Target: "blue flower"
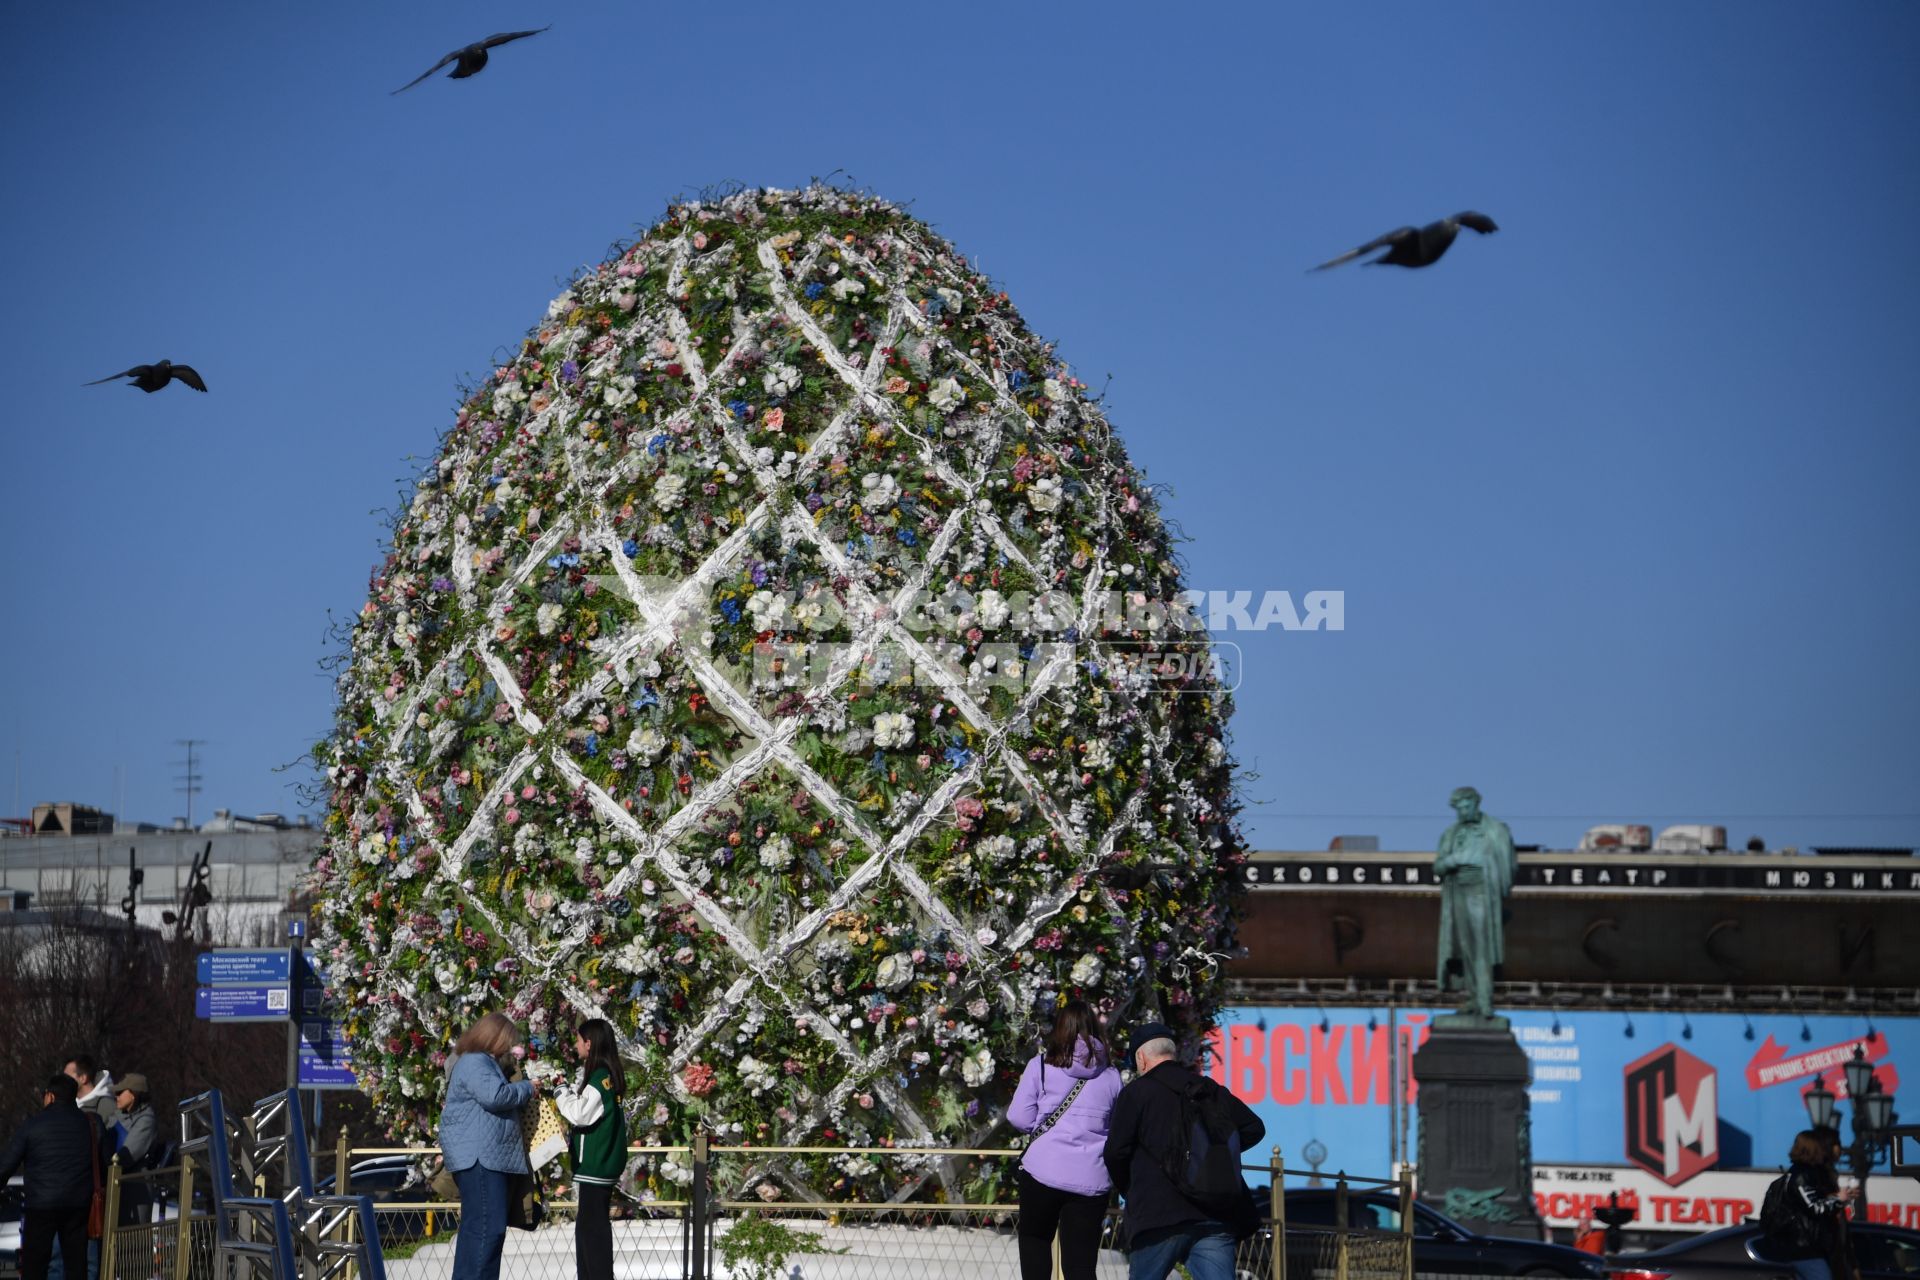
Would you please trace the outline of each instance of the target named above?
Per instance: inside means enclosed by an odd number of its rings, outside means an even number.
[[[659,706],[659,696],[652,686],[648,685],[644,687],[642,694],[630,705],[633,711],[638,712],[650,707]]]
[[[576,553],[562,553],[549,558],[546,565],[552,569],[572,568],[578,566],[581,557]]]
[[[563,380],[574,381],[578,379],[580,371],[576,363],[571,360],[566,360],[561,367],[560,375]]]
[[[657,455],[664,452],[670,442],[669,438],[665,433],[655,435],[649,439],[647,447],[649,455]]]
[[[442,593],[452,591],[454,586],[451,580],[445,577],[435,577],[431,583],[432,590]]]
[[[943,314],[946,308],[946,302],[937,294],[933,294],[924,300],[926,318],[930,319],[938,317]]]
[[[625,555],[630,559],[637,558],[640,550],[640,544],[632,538],[628,538],[622,542],[622,549]]]
[[[764,564],[755,561],[751,567],[749,573],[750,578],[756,587],[764,586],[770,576]]]
[[[585,742],[586,752],[589,757],[597,757],[599,748],[599,741],[597,733],[589,733]]]
[[[803,291],[806,298],[810,300],[815,300],[823,296],[826,291],[826,287],[823,283],[816,281],[806,285]]]
[[[1008,373],[1007,382],[1010,390],[1018,391],[1030,381],[1029,375],[1023,370],[1015,369]]]
[[[884,750],[876,749],[867,766],[871,772],[884,775],[887,771],[886,756]]]
[[[1020,646],[1019,651],[1020,656],[1023,661],[1031,661],[1036,648],[1035,643],[1029,642]]]
[[[917,536],[912,529],[903,528],[897,531],[897,537],[900,542],[906,545],[911,546],[917,545]]]
[[[955,768],[964,768],[969,765],[973,757],[973,753],[969,750],[959,747],[951,746],[945,749],[944,755],[946,763]]]
[[[743,421],[749,417],[752,411],[751,405],[744,399],[735,398],[727,402],[727,406],[736,418]]]
[[[737,599],[729,597],[724,599],[720,603],[720,607],[728,622],[733,623],[740,622],[742,611]]]
[[[648,993],[648,984],[643,980],[638,980],[633,983],[629,993],[629,1000],[636,1003],[642,1000]]]
[[[487,487],[491,488],[496,486],[503,482],[504,476],[500,474],[491,474],[486,482]]]

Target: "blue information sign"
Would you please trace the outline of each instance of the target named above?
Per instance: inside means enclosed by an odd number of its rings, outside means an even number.
[[[357,1087],[357,1081],[348,1063],[345,1041],[338,1024],[328,1019],[305,1018],[300,1021],[300,1041],[298,1051],[298,1086],[302,1088],[323,1089],[352,1089]]]
[[[198,982],[203,985],[240,985],[285,984],[291,980],[290,950],[284,948],[269,950],[240,950],[222,949],[200,954],[198,958]]]
[[[271,985],[200,987],[195,992],[195,1011],[197,1018],[237,1022],[287,1021],[291,1012],[290,988],[284,984]]]

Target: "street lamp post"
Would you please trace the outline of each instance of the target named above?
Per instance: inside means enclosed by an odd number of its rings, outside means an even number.
[[[1876,1073],[1861,1047],[1856,1045],[1852,1057],[1843,1066],[1849,1100],[1852,1104],[1853,1141],[1848,1150],[1849,1168],[1857,1182],[1859,1193],[1854,1210],[1857,1219],[1864,1221],[1867,1213],[1866,1184],[1869,1172],[1880,1149],[1887,1144],[1896,1117],[1892,1107],[1893,1097],[1883,1091]],[[1803,1098],[1813,1128],[1838,1130],[1834,1093],[1817,1081]]]

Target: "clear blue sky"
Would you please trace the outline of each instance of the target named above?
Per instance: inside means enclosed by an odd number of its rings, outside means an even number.
[[[356,610],[400,486],[452,417],[457,379],[483,373],[575,270],[703,184],[796,185],[837,170],[916,211],[982,264],[1107,401],[1112,418],[1186,530],[1195,588],[1346,592],[1344,632],[1249,634],[1235,732],[1258,847],[1320,848],[1336,832],[1378,833],[1389,847],[1432,847],[1453,785],[1474,782],[1522,841],[1569,844],[1591,820],[1710,821],[1778,843],[1920,843],[1920,547],[1914,498],[1919,459],[1920,3],[1734,3],[1159,6],[487,3],[94,5],[16,7],[0,52],[0,330],[11,360],[2,440],[0,809],[47,799],[82,799],[161,821],[176,813],[174,739],[207,738],[200,809],[295,810],[282,772],[330,722],[325,625]],[[1303,270],[1384,230],[1474,207],[1501,222],[1430,270]],[[475,78],[390,92],[469,39],[551,22]],[[199,367],[212,394],[80,384],[164,356]]]

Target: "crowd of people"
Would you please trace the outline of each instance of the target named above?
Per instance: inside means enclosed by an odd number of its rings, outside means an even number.
[[[1081,1001],[1063,1006],[1040,1051],[1026,1066],[1009,1111],[1009,1123],[1028,1137],[1017,1172],[1021,1280],[1051,1280],[1057,1239],[1061,1274],[1068,1280],[1092,1280],[1110,1197],[1116,1189],[1123,1195],[1132,1280],[1164,1280],[1181,1263],[1194,1280],[1232,1280],[1237,1243],[1257,1229],[1259,1213],[1238,1172],[1240,1156],[1264,1135],[1264,1126],[1248,1107],[1214,1082],[1177,1061],[1173,1032],[1156,1022],[1133,1029],[1126,1052],[1136,1076],[1124,1085],[1096,1011]],[[515,1079],[519,1030],[507,1016],[493,1012],[476,1021],[458,1040],[451,1058],[439,1133],[444,1167],[457,1184],[462,1208],[452,1270],[453,1280],[498,1280],[506,1232],[520,1210],[520,1183],[532,1175],[519,1115],[541,1092],[532,1079]],[[582,1064],[572,1086],[557,1090],[553,1101],[568,1125],[578,1211],[574,1227],[578,1280],[613,1280],[610,1194],[625,1165],[621,1070],[611,1026],[595,1019],[581,1025],[573,1047]],[[1212,1143],[1229,1171],[1226,1194],[1208,1194],[1197,1148]]]
[[[1008,1123],[1027,1137],[1016,1173],[1021,1280],[1052,1280],[1056,1261],[1064,1280],[1092,1280],[1111,1196],[1120,1192],[1131,1280],[1164,1280],[1180,1264],[1194,1280],[1231,1280],[1238,1243],[1258,1228],[1259,1212],[1238,1173],[1240,1156],[1264,1137],[1263,1122],[1227,1090],[1179,1061],[1172,1031],[1155,1022],[1131,1030],[1124,1060],[1135,1074],[1124,1084],[1098,1013],[1077,1000],[1063,1006],[1037,1054],[1026,1064],[1008,1111]],[[24,1170],[24,1214],[20,1258],[21,1280],[97,1280],[106,1170],[115,1161],[125,1173],[153,1167],[163,1149],[145,1075],[128,1072],[115,1081],[86,1053],[75,1053],[44,1084],[40,1107],[0,1155],[0,1185]],[[507,1227],[521,1224],[532,1175],[521,1112],[541,1095],[541,1084],[519,1076],[517,1025],[497,1011],[480,1018],[457,1040],[450,1060],[439,1134],[444,1167],[456,1186],[461,1207],[452,1280],[498,1280]],[[571,1084],[553,1088],[553,1104],[566,1123],[577,1209],[574,1228],[578,1280],[613,1280],[612,1196],[626,1163],[622,1068],[611,1025],[597,1018],[580,1025],[572,1044],[580,1066]],[[1847,1231],[1847,1207],[1858,1191],[1838,1185],[1839,1136],[1831,1130],[1807,1130],[1795,1138],[1788,1170],[1770,1191],[1763,1218],[1770,1250],[1803,1280],[1859,1280]],[[152,1201],[138,1179],[121,1183],[119,1221],[131,1225],[151,1215]],[[1208,1151],[1229,1172],[1208,1181]]]
[[[114,1081],[88,1053],[73,1053],[41,1089],[40,1109],[21,1126],[0,1156],[0,1186],[6,1185],[16,1173],[23,1173],[23,1215],[19,1264],[23,1280],[98,1280],[99,1250],[107,1166],[117,1161],[123,1172],[148,1169],[161,1152],[157,1117],[150,1103],[146,1075],[130,1071]],[[151,1200],[137,1181],[122,1184],[118,1218],[123,1225],[141,1221],[151,1210]]]

